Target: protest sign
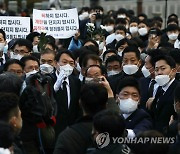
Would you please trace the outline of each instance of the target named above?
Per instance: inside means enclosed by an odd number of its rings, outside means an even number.
[[[72,9],[62,10],[39,10],[33,9],[33,31],[42,32],[48,33],[46,34],[54,37],[55,38],[69,38],[74,35],[79,28],[78,14],[76,8]]]
[[[6,34],[6,37],[7,41],[8,41],[15,38],[26,38],[26,37],[30,32],[30,17],[22,17],[6,16],[0,16],[0,28],[4,30]]]

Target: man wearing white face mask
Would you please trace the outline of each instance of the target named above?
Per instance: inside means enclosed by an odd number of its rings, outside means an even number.
[[[162,132],[164,127],[167,127],[169,124],[170,117],[171,115],[175,115],[174,106],[173,107],[174,100],[173,98],[174,94],[174,90],[177,85],[178,85],[178,81],[175,80],[176,70],[176,64],[173,58],[169,56],[163,56],[163,55],[156,58],[154,68],[155,66],[155,80],[159,86],[159,87],[155,96],[155,98],[153,102],[151,107],[151,111],[153,114],[154,120],[153,118],[155,129]]]
[[[57,103],[57,110],[58,108],[57,117],[57,122],[55,127],[55,131],[57,135],[62,131],[68,126],[74,123],[77,118],[81,115],[81,110],[79,104],[80,81],[79,79],[72,75],[73,70],[75,66],[75,59],[71,52],[69,50],[65,50],[57,54],[56,59],[57,64],[56,67],[56,71],[54,74],[57,79],[54,85],[54,89],[56,93],[55,96]]]
[[[154,66],[153,68],[154,59],[159,55],[163,55],[164,53],[159,49],[153,49],[155,50],[151,50],[151,52],[148,52],[148,54],[146,58],[145,59],[145,63],[141,70],[144,76],[138,81],[140,82],[141,94],[140,107],[146,110],[149,109],[149,104],[152,103],[153,100],[157,91],[159,85],[156,83],[155,79]]]
[[[145,20],[141,21],[138,23],[138,28],[139,38],[143,41],[143,45],[146,46],[147,44],[148,39],[149,25],[147,21]]]
[[[56,54],[54,50],[51,50],[47,48],[46,50],[45,48],[45,50],[41,52],[40,59],[40,70],[42,74],[47,74],[52,75],[53,71],[54,73],[56,63],[55,60],[55,58]]]
[[[0,30],[0,73],[2,73],[5,62],[9,59],[8,57],[4,52],[4,48],[6,44],[6,36],[5,32],[1,29]]]
[[[138,109],[138,106],[140,98],[140,89],[138,83],[136,79],[132,77],[128,77],[124,79],[119,83],[117,90],[118,99],[120,111],[123,115],[126,121],[126,128],[128,132],[128,137],[131,138],[135,137],[136,135],[137,134],[144,131],[152,129],[152,123],[150,115],[147,113],[142,109]]]
[[[141,77],[142,77],[142,73],[139,69],[140,65],[141,67],[140,52],[136,47],[132,46],[129,46],[125,48],[122,54],[122,65],[124,74],[124,78],[126,76],[132,76],[138,79]]]
[[[115,29],[115,33],[112,34],[107,37],[106,40],[107,42],[108,37],[113,36],[112,42],[108,44],[107,43],[107,48],[110,49],[115,49],[116,44],[121,40],[126,37],[126,33],[127,31],[125,27],[123,26],[117,26]]]
[[[174,24],[170,24],[170,26],[169,24],[166,30],[166,33],[168,37],[168,42],[169,44],[173,49],[175,41],[178,39],[179,31],[180,29],[178,25]]]

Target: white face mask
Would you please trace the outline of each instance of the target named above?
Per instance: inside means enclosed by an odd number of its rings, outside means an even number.
[[[141,70],[145,78],[150,76],[151,74],[149,70],[144,66],[143,66]]]
[[[76,69],[80,72],[81,72],[81,68],[79,63],[76,64]]]
[[[170,79],[169,75],[157,75],[155,78],[155,80],[159,86],[163,86],[167,84],[170,80]]]
[[[35,53],[39,52],[38,49],[38,45],[34,45],[33,48],[33,52]]]
[[[5,45],[3,51],[5,53],[7,53],[8,49],[8,45]]]
[[[138,32],[138,27],[130,27],[129,30],[131,34],[134,34]]]
[[[54,67],[48,64],[41,64],[40,66],[40,70],[42,74],[51,74],[53,72],[54,68]]]
[[[129,98],[127,99],[120,99],[119,106],[121,112],[125,114],[129,114],[133,112],[137,109],[138,105],[138,101],[134,101],[133,99]]]
[[[139,69],[137,65],[133,65],[129,64],[131,65],[125,65],[123,66],[123,70],[126,74],[130,75],[135,74],[138,70]]]
[[[89,17],[89,13],[87,12],[83,12],[83,13],[79,15],[79,20],[83,20]]]
[[[99,45],[99,49],[101,52],[104,48],[104,42],[100,42]]]
[[[39,71],[34,70],[33,71],[26,73],[26,78],[30,77],[29,76],[34,74],[38,72]]]
[[[11,59],[15,59],[20,60],[23,56],[19,54],[15,54],[12,52],[10,52],[10,57]]]
[[[5,44],[6,43],[0,43],[0,51],[3,51]]]
[[[169,39],[174,41],[175,40],[177,39],[178,35],[177,33],[172,33],[168,35],[168,37]]]
[[[119,71],[111,70],[112,71],[108,71],[107,74],[109,76],[113,76],[114,75],[119,74]]]
[[[124,37],[124,36],[120,34],[116,34],[115,37],[116,40],[119,41],[123,39]]]
[[[174,48],[180,49],[180,41],[177,39],[174,44]]]
[[[147,28],[140,28],[138,31],[138,32],[141,36],[145,36],[148,32]]]
[[[69,64],[65,64],[67,65],[59,66],[59,71],[64,71],[64,75],[67,77],[72,74],[74,68],[70,65]]]
[[[126,15],[118,15],[117,18],[126,18]]]
[[[122,54],[123,50],[120,51],[119,50],[117,54],[121,57],[122,57]]]
[[[104,29],[108,32],[110,33],[111,32],[115,29],[114,28],[113,26],[104,26]]]
[[[85,81],[86,85],[88,83],[93,83],[94,79],[89,77],[85,77]]]

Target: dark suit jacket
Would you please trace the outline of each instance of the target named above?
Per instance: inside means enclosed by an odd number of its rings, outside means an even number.
[[[149,92],[148,94],[149,85],[151,80],[152,79],[148,77],[148,78],[143,77],[143,78],[140,79],[139,82],[141,94],[140,107],[141,108],[145,110],[146,110],[146,103],[149,97]]]
[[[159,101],[157,104],[157,99],[158,99],[155,95],[155,98],[153,102],[151,112],[152,110],[153,116],[153,120],[155,129],[162,132],[164,128],[168,126],[169,124],[170,116],[172,115],[176,115],[173,104],[174,102],[174,91],[177,85],[178,85],[178,81],[175,80],[169,87],[165,93],[161,96],[159,97]]]
[[[56,136],[57,138],[58,134],[68,126],[73,124],[77,118],[79,118],[81,116],[82,112],[79,105],[79,101],[80,85],[80,80],[72,75],[67,78],[69,78],[70,92],[70,104],[69,108],[68,108],[63,95],[63,91],[61,88],[56,92],[55,96],[57,103],[57,115],[55,129]]]
[[[1,65],[0,68],[0,74],[3,73],[4,69],[4,65]],[[7,54],[5,54],[5,59],[7,63],[7,60],[9,60],[9,56],[8,58]]]
[[[152,120],[149,114],[142,109],[138,109],[132,113],[125,121],[126,121],[126,129],[132,129],[136,135],[144,131],[152,129]]]

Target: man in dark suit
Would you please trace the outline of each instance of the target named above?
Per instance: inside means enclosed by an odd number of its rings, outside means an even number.
[[[141,93],[140,107],[146,110],[150,106],[146,106],[146,101],[147,103],[147,104],[152,102],[155,95],[157,91],[157,89],[159,85],[156,83],[155,78],[154,68],[153,66],[155,57],[159,56],[157,55],[165,54],[159,49],[155,49],[150,51],[145,59],[145,63],[141,70],[144,76],[139,81],[140,85]]]
[[[126,122],[126,128],[128,132],[128,137],[131,138],[135,137],[137,135],[141,132],[152,129],[152,121],[150,116],[147,112],[142,109],[138,109],[138,105],[140,100],[140,89],[138,83],[138,82],[135,78],[131,77],[128,77],[120,81],[118,88],[117,86],[117,92],[120,110],[124,117]]]
[[[57,79],[54,85],[55,95],[55,96],[57,103],[57,115],[55,129],[56,136],[68,126],[72,124],[80,117],[82,112],[81,111],[79,104],[80,81],[79,79],[72,75],[73,70],[75,66],[75,60],[71,52],[67,50],[60,52],[56,57],[57,65],[55,74]]]
[[[4,68],[4,65],[9,58],[4,52],[4,47],[6,44],[6,36],[5,32],[1,29],[0,30],[0,73],[2,73]]]
[[[175,115],[174,106],[173,107],[174,99],[174,90],[178,84],[178,82],[179,81],[175,80],[176,71],[176,64],[173,58],[169,56],[161,55],[163,56],[156,57],[154,68],[155,68],[155,80],[158,84],[159,86],[151,107],[155,129],[162,132],[164,128],[168,126],[169,124],[170,119],[171,115]]]

